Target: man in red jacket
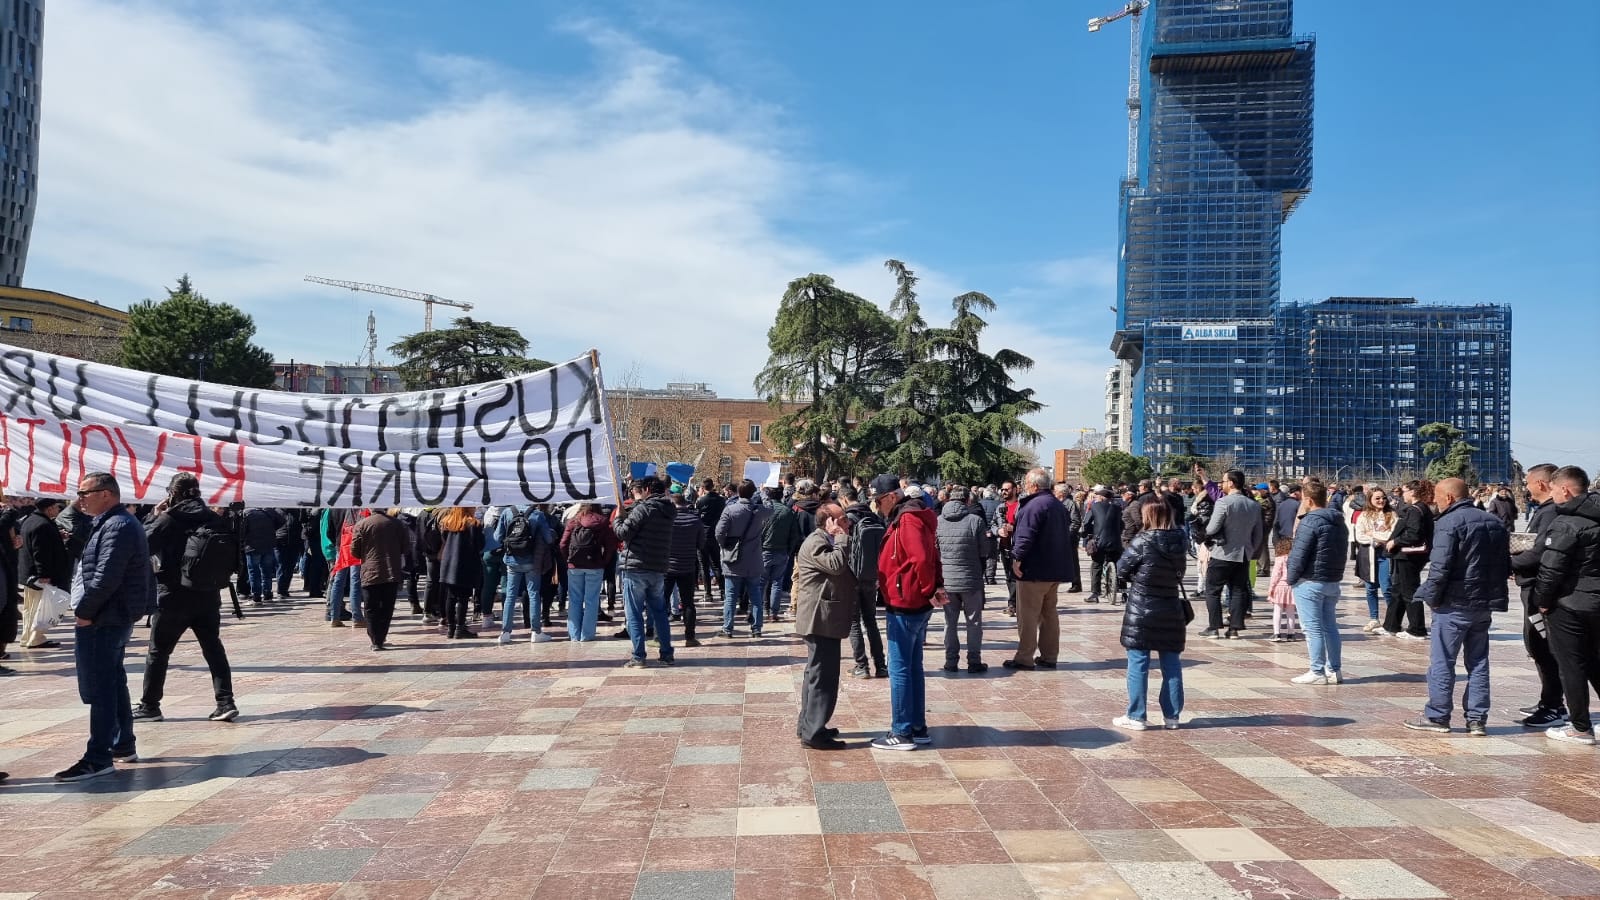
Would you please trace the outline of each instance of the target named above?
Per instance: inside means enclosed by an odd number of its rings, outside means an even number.
[[[878,561],[879,588],[886,607],[886,638],[891,697],[892,724],[889,732],[871,743],[874,749],[911,751],[932,741],[926,722],[925,678],[923,668],[923,648],[931,611],[947,603],[936,539],[937,515],[927,507],[919,490],[911,496],[893,474],[876,476],[871,483],[873,505],[888,526]]]

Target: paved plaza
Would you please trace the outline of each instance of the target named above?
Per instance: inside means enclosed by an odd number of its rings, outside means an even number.
[[[275,606],[224,627],[242,716],[230,725],[205,720],[214,703],[197,646],[185,640],[175,655],[162,722],[138,726],[139,762],[99,781],[57,786],[49,776],[78,759],[88,726],[76,692],[71,650],[11,654],[21,675],[0,682],[0,766],[13,776],[0,790],[0,898],[529,898],[984,898],[1528,898],[1600,896],[1600,753],[1554,742],[1511,721],[1538,693],[1511,614],[1497,617],[1493,643],[1494,709],[1487,738],[1407,732],[1398,722],[1420,712],[1427,644],[1358,635],[1366,611],[1351,589],[1343,612],[1346,684],[1297,688],[1286,681],[1306,668],[1304,644],[1270,644],[1261,617],[1241,642],[1192,639],[1184,659],[1187,705],[1182,730],[1132,733],[1108,725],[1126,704],[1120,609],[1062,594],[1063,654],[1059,670],[1012,673],[999,667],[1016,639],[999,588],[990,588],[986,676],[941,673],[940,627],[930,630],[928,698],[935,744],[912,753],[870,751],[865,743],[887,725],[888,681],[846,679],[836,723],[851,750],[808,752],[793,738],[803,646],[780,624],[761,639],[714,640],[678,654],[677,668],[622,669],[627,643],[450,643],[409,617],[395,627],[396,652],[373,653],[359,629],[328,629],[317,600]],[[128,661],[136,698],[146,631],[139,628]]]

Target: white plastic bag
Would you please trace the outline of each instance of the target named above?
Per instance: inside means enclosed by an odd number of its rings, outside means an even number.
[[[35,630],[42,631],[53,627],[64,618],[72,617],[74,606],[69,592],[52,584],[41,586],[41,598],[35,614]]]

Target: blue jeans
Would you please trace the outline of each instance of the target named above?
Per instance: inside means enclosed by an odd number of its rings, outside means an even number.
[[[763,558],[763,592],[767,605],[767,611],[775,617],[781,616],[787,607],[790,590],[790,580],[792,572],[792,554],[773,551],[763,551]]]
[[[892,722],[891,730],[894,734],[907,739],[927,729],[926,718],[925,676],[923,665],[923,652],[927,628],[932,612],[931,608],[917,613],[900,613],[892,610],[885,615],[888,671],[890,684]]]
[[[504,599],[501,618],[502,622],[502,633],[509,634],[514,631],[514,616],[519,597],[524,600],[531,629],[535,633],[542,633],[542,616],[541,603],[543,580],[541,574],[513,564],[507,567],[508,586]]]
[[[355,565],[341,570],[334,575],[329,592],[327,620],[332,621],[342,617],[346,594],[349,598],[354,622],[361,625],[365,621],[362,606],[362,594],[360,580],[361,566]]]
[[[263,550],[247,550],[245,555],[246,571],[251,596],[256,598],[273,597],[273,586],[277,565],[275,548]]]
[[[725,577],[724,598],[724,613],[723,630],[729,633],[733,632],[736,612],[741,596],[747,600],[753,617],[752,633],[759,633],[762,629],[764,618],[764,605],[760,599],[762,579],[729,575]]]
[[[1425,710],[1427,718],[1448,722],[1452,716],[1453,692],[1456,679],[1455,664],[1457,656],[1464,653],[1468,681],[1463,697],[1463,710],[1468,721],[1485,720],[1490,708],[1489,630],[1493,613],[1487,609],[1465,609],[1446,606],[1435,610],[1430,641],[1430,662],[1427,674],[1429,697]]]
[[[656,636],[661,660],[670,661],[674,658],[667,605],[664,573],[632,570],[621,570],[622,587],[627,626],[632,645],[632,658],[641,661],[646,658],[645,620],[647,616]]]
[[[1385,611],[1392,598],[1390,576],[1390,559],[1385,556],[1380,556],[1376,561],[1373,581],[1366,583],[1366,598],[1369,614],[1369,619],[1381,620],[1379,600],[1380,589],[1384,603],[1383,607]]]
[[[113,753],[132,753],[136,748],[131,704],[124,661],[125,650],[132,633],[132,625],[93,625],[76,627],[74,649],[80,700],[89,706],[89,737],[82,761],[98,767],[111,766]]]
[[[594,641],[601,590],[604,579],[604,569],[569,568],[567,572],[569,589],[568,628],[569,638],[574,641]]]
[[[1336,612],[1341,586],[1335,582],[1318,582],[1302,581],[1292,588],[1298,615],[1306,636],[1311,672],[1324,675],[1339,672],[1341,667],[1341,639],[1336,622]]]
[[[1148,689],[1147,685],[1152,651],[1127,649],[1127,687],[1129,698],[1127,717],[1137,721],[1144,721],[1146,717]],[[1159,666],[1162,676],[1162,682],[1159,694],[1159,703],[1165,719],[1176,719],[1180,716],[1184,703],[1180,653],[1173,652],[1159,652]]]
[[[275,549],[275,558],[278,595],[287,599],[290,592],[291,580],[302,555],[302,551],[298,541],[291,542],[285,541],[278,544]]]

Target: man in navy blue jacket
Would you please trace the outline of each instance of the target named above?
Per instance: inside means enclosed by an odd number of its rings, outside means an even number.
[[[137,761],[131,705],[123,656],[135,621],[147,614],[155,602],[155,584],[144,528],[121,503],[119,484],[111,474],[91,473],[80,482],[77,507],[94,521],[79,561],[71,589],[76,622],[75,653],[80,699],[89,706],[90,735],[84,756],[72,766],[56,774],[56,781],[73,782],[114,773],[113,760]]]
[[[1025,494],[1019,502],[1011,548],[1013,575],[1017,583],[1018,643],[1014,658],[1003,662],[1006,668],[1030,670],[1037,666],[1053,669],[1057,664],[1059,645],[1058,589],[1061,582],[1071,583],[1075,559],[1070,517],[1065,507],[1052,496],[1050,476],[1043,468],[1034,468],[1025,477]]]
[[[1489,629],[1493,612],[1508,610],[1509,534],[1499,519],[1474,505],[1468,497],[1467,485],[1459,478],[1441,480],[1434,493],[1442,512],[1436,521],[1429,567],[1415,597],[1435,610],[1428,675],[1429,698],[1423,717],[1403,722],[1407,728],[1440,733],[1450,732],[1456,657],[1464,653],[1469,678],[1463,704],[1468,734],[1486,737],[1486,719],[1490,706]]]

